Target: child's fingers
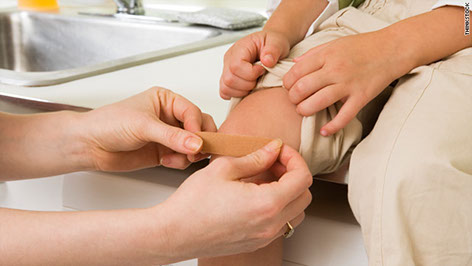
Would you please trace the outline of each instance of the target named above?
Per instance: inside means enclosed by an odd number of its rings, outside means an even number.
[[[299,104],[303,100],[315,93],[319,90],[331,84],[328,77],[327,73],[322,69],[317,71],[310,73],[297,81],[289,91],[289,97],[290,101],[294,104]]]
[[[330,85],[321,89],[299,104],[297,106],[297,112],[304,116],[310,116],[326,108],[335,103],[341,99],[346,96],[346,93],[340,85],[334,84],[336,85]]]
[[[230,72],[225,71],[222,75],[221,78],[221,84],[233,89],[242,90],[248,91],[254,88],[255,84],[255,80],[251,81],[246,80],[237,76]]]
[[[328,42],[321,45],[315,47],[311,49],[304,54],[300,56],[293,59],[294,62],[298,62],[305,59],[307,57],[309,57],[315,55],[328,46],[332,42]]]
[[[255,65],[254,62],[249,62],[242,60],[239,59],[241,58],[236,58],[235,57],[234,62],[229,63],[228,68],[229,72],[237,76],[238,77],[248,81],[254,81],[258,79],[261,75],[265,73],[265,68],[260,65]]]
[[[248,95],[249,91],[247,90],[239,90],[231,88],[230,88],[224,84],[220,86],[220,96],[224,99],[228,100],[232,97],[240,98],[245,96]]]
[[[343,105],[334,119],[329,122],[320,129],[320,134],[324,136],[328,136],[334,134],[346,126],[356,116],[363,106],[361,102],[357,100],[353,97],[350,97]]]
[[[317,56],[312,56],[310,57],[305,57],[306,60],[300,61],[294,64],[291,68],[285,75],[283,78],[283,84],[286,89],[291,89],[292,87],[299,79],[308,74],[319,70],[323,67],[324,61],[323,57]]]

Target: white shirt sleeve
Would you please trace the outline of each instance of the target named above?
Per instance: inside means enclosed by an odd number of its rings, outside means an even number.
[[[463,0],[439,0],[432,8],[432,9],[436,9],[437,8],[449,5],[452,6],[460,6],[465,7],[467,1],[470,5],[471,1]]]
[[[279,4],[280,4],[281,0],[268,0],[267,8],[266,12],[269,18],[271,16]]]
[[[335,13],[339,10],[339,7],[338,0],[328,0],[329,3],[323,11],[313,23],[308,30],[306,36],[307,36],[311,35],[318,26],[329,17]],[[267,12],[268,16],[270,17],[277,7],[280,4],[281,0],[270,0],[268,1]]]

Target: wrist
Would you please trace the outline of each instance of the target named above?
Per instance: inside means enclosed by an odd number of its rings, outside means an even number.
[[[275,34],[282,38],[288,43],[290,48],[292,47],[301,40],[298,36],[298,35],[293,32],[295,31],[288,31],[284,29],[279,27],[276,27],[265,25],[262,31],[266,33],[267,34]]]
[[[312,24],[320,15],[328,5],[328,0],[298,0],[296,1],[282,1],[279,6],[264,27],[264,30],[269,30],[281,33],[286,37],[292,47],[305,38],[306,33]]]
[[[379,31],[384,35],[379,37],[385,40],[389,40],[387,43],[391,52],[390,53],[395,62],[394,62],[397,67],[397,78],[402,76],[406,74],[415,68],[424,64],[424,60],[420,57],[423,53],[422,49],[423,50],[422,46],[417,44],[422,43],[412,39],[407,35],[403,26],[403,22],[397,22]]]
[[[149,246],[149,250],[157,262],[158,260],[160,264],[165,263],[165,264],[190,259],[187,253],[182,253],[183,248],[178,243],[178,239],[186,239],[191,236],[186,235],[182,235],[181,230],[178,229],[178,224],[185,220],[178,218],[173,208],[167,208],[167,201],[164,202],[145,210],[147,214],[147,220],[151,222],[148,225],[151,241]]]
[[[394,24],[375,32],[376,36],[374,37],[378,40],[389,40],[387,41],[383,41],[384,52],[387,59],[387,63],[386,64],[389,69],[391,76],[392,81],[401,77],[409,72],[413,69],[418,66],[418,56],[420,53],[416,48],[414,44],[407,41],[402,34],[398,27]]]
[[[88,131],[92,129],[93,124],[88,122],[89,111],[85,113],[69,112],[64,112],[65,118],[64,135],[65,135],[70,147],[68,153],[71,157],[72,162],[76,167],[75,171],[98,170],[94,162],[94,158],[93,152],[94,148],[91,141],[89,136]]]

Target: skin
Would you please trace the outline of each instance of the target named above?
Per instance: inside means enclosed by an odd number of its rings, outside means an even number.
[[[275,103],[290,101],[294,106],[295,112],[302,116],[309,116],[339,101],[346,102],[336,117],[321,128],[320,134],[326,136],[334,134],[348,124],[362,108],[392,82],[416,67],[434,62],[472,45],[472,37],[463,34],[464,10],[460,7],[446,6],[420,15],[403,20],[381,30],[368,33],[344,37],[312,49],[301,57],[295,59],[295,64],[284,77],[284,87],[288,92],[287,99],[277,96],[270,96],[256,103],[244,105],[247,110],[246,116],[254,120],[254,112],[248,111],[255,108],[272,110]],[[326,5],[327,1],[284,0],[266,24],[262,31],[252,34],[236,42],[225,54],[224,67],[220,83],[220,94],[223,99],[246,96],[254,87],[258,78],[264,73],[264,69],[254,63],[259,59],[265,66],[272,67],[278,60],[287,56],[291,47],[303,39],[310,25],[318,16]],[[270,261],[270,258],[281,258],[281,245],[276,243],[273,248],[267,248],[256,253],[233,256],[225,261],[217,258],[213,260],[205,260],[203,265],[263,265],[268,259],[271,263],[266,265],[278,265],[282,262]],[[275,131],[264,129],[273,127],[270,116],[265,113],[257,113],[259,123],[254,134],[259,135],[269,134]],[[285,113],[277,117],[279,122],[290,123],[292,114]],[[227,123],[244,124],[230,115]],[[260,93],[255,93],[250,95],[241,102],[240,106],[253,97]],[[289,143],[292,139],[283,139]],[[245,109],[237,112],[246,113]]]
[[[329,2],[326,0],[292,0],[290,1],[282,1],[280,5],[274,12],[262,31],[254,33],[243,38],[235,43],[226,53],[224,57],[224,66],[223,73],[220,80],[220,96],[224,99],[228,100],[232,97],[242,97],[247,95],[255,86],[257,79],[266,72],[263,66],[253,64],[260,59],[265,66],[274,67],[278,60],[286,57],[289,53],[290,48],[304,38],[308,29],[314,21],[322,12]]]
[[[211,117],[203,113],[186,99],[163,88],[153,88],[128,99],[83,114],[69,111],[31,115],[17,115],[0,113],[0,149],[9,155],[0,158],[0,181],[48,176],[82,170],[127,171],[162,165],[168,167],[183,169],[190,164],[188,157],[193,160],[202,159],[203,155],[197,155],[201,148],[202,140],[192,132],[203,131],[216,131],[216,127]],[[177,127],[182,122],[183,128]]]
[[[398,22],[381,30],[352,36],[346,36],[314,48],[298,58],[294,59],[296,63],[284,77],[284,87],[288,89],[291,102],[297,105],[297,112],[304,116],[309,116],[339,101],[345,102],[344,106],[334,119],[321,128],[320,134],[327,136],[335,133],[347,125],[363,107],[391,83],[416,67],[437,61],[467,47],[472,47],[472,37],[463,35],[464,11],[462,7],[446,6]],[[313,16],[313,10],[319,10],[319,6],[326,7],[324,1],[311,1],[307,4],[303,1],[282,1],[262,31],[250,35],[235,43],[225,55],[223,74],[220,81],[220,94],[223,99],[246,96],[253,89],[258,77],[264,73],[262,67],[253,63],[259,60],[268,67],[274,66],[276,61],[269,58],[279,59],[286,57],[290,48],[302,39],[310,24],[319,15]],[[370,73],[377,73],[373,77]]]
[[[233,110],[218,131],[223,133],[262,136],[273,138],[280,138],[288,145],[293,148],[298,150],[300,143],[300,130],[302,119],[300,115],[296,113],[296,108],[288,99],[288,94],[286,90],[280,87],[267,90],[259,91],[249,95],[238,105]],[[199,261],[199,266],[212,265],[246,265],[271,266],[282,265],[283,245],[282,238],[279,238],[266,247],[257,251],[236,255],[222,257],[201,259]],[[272,173],[267,172],[252,177],[245,180],[247,182],[260,183],[271,182],[276,179]],[[272,103],[277,101],[277,105],[273,105],[268,108],[267,103]]]
[[[285,232],[288,219],[296,227],[304,218],[304,210],[312,199],[308,189],[312,182],[312,177],[303,159],[297,152],[279,140],[274,140],[263,148],[247,156],[238,158],[222,157],[217,159],[209,166],[188,177],[172,196],[163,203],[150,208],[106,211],[74,212],[37,212],[0,208],[0,265],[160,265],[197,257],[220,256],[256,250],[266,246]],[[198,159],[201,146],[187,145],[188,139],[196,136],[190,131],[215,130],[214,123],[195,106],[182,97],[162,88],[154,88],[121,102],[85,113],[63,112],[29,116],[0,115],[0,150],[9,156],[0,157],[0,172],[3,180],[42,176],[81,170],[100,170],[119,171],[137,169],[161,164],[183,168],[188,165],[189,159]],[[277,181],[261,184],[244,182],[243,180],[267,171],[271,172]]]
[[[472,37],[463,35],[464,11],[461,7],[446,6],[420,15],[403,20],[381,30],[357,35],[344,37],[312,49],[305,54],[298,58],[294,59],[296,63],[284,77],[284,87],[288,89],[290,100],[297,105],[297,112],[305,116],[311,115],[339,101],[343,101],[344,105],[336,117],[321,128],[320,134],[327,136],[335,133],[347,125],[365,105],[382,92],[387,85],[419,66],[425,65],[441,59],[467,47],[472,47]]]

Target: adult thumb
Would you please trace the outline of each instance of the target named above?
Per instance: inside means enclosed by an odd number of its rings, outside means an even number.
[[[260,58],[264,66],[269,67],[274,67],[280,59],[288,55],[289,47],[288,43],[286,44],[281,40],[277,38],[267,36],[265,44],[261,52]]]
[[[156,142],[165,146],[177,152],[185,154],[196,154],[202,150],[203,141],[200,137],[195,134],[180,128],[168,125],[161,121],[159,121],[151,126],[148,131],[148,141]]]
[[[238,158],[231,158],[229,161],[229,166],[227,170],[231,171],[230,172],[230,177],[235,180],[247,178],[261,173],[267,170],[274,164],[277,159],[281,149],[282,143],[281,139],[277,139],[272,141],[262,148],[248,155]]]

